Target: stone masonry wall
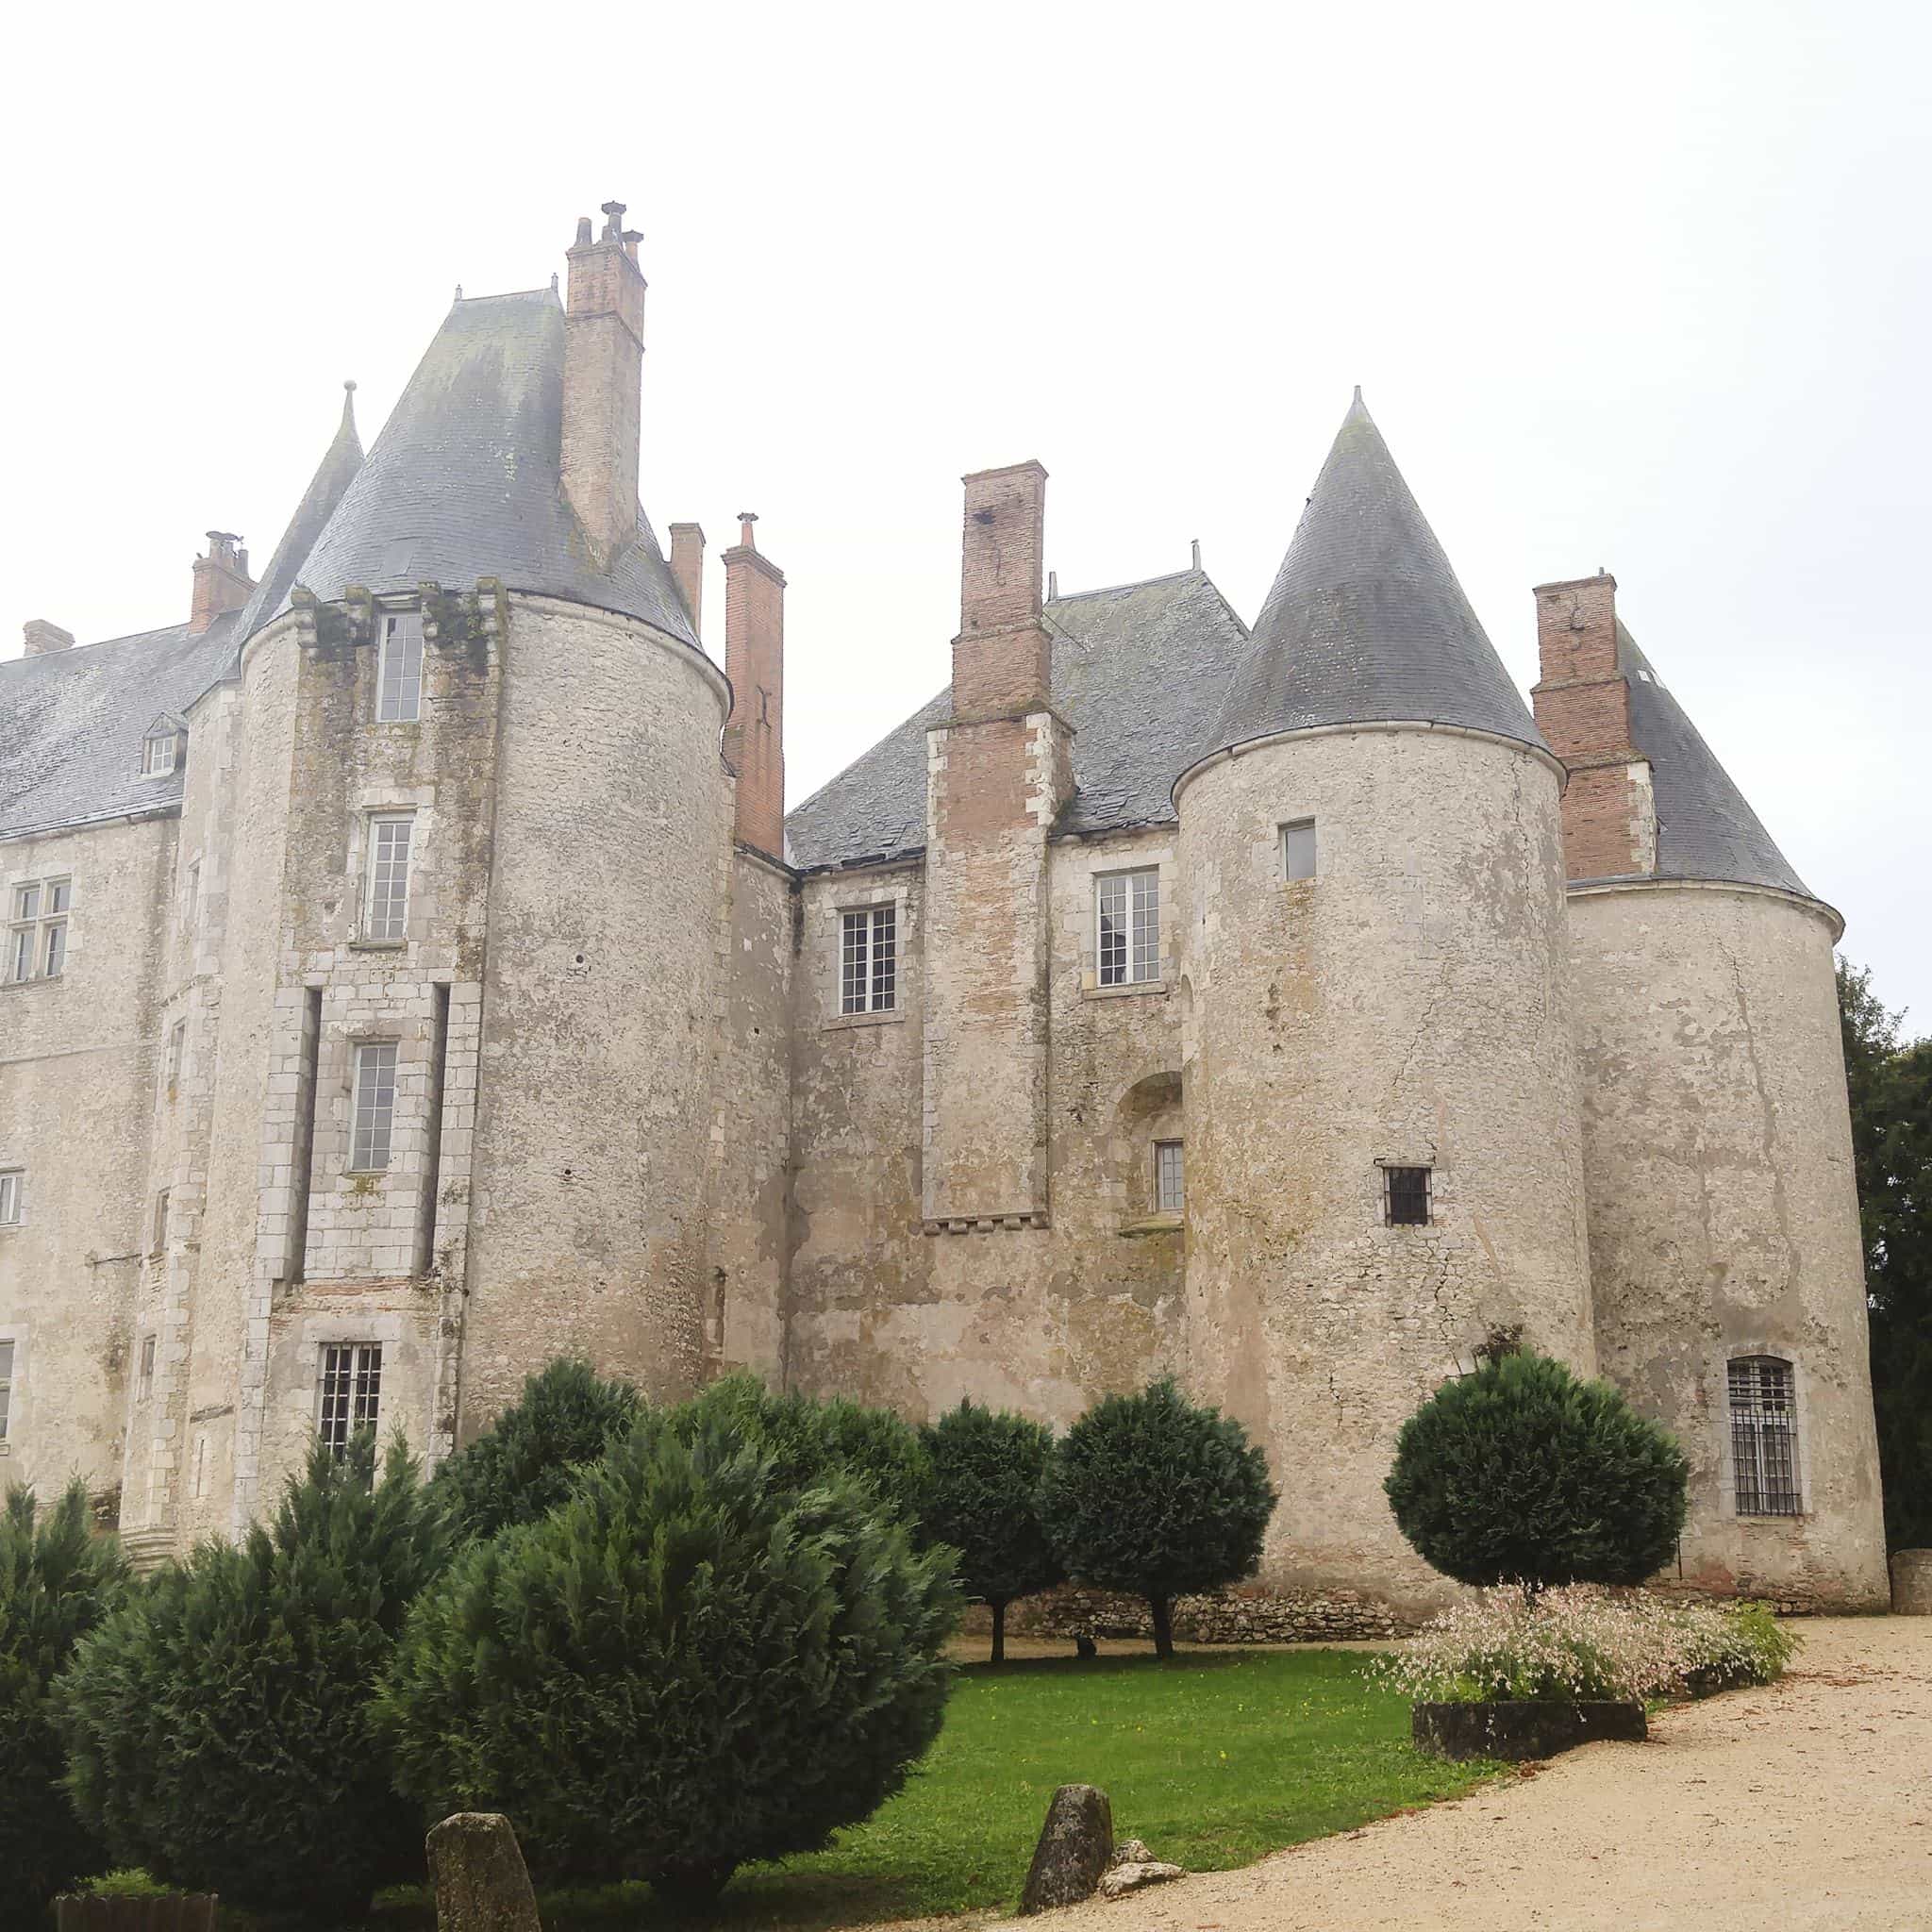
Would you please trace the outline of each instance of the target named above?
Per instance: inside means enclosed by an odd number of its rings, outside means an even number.
[[[1588,1372],[1593,1367],[1574,1047],[1571,1039],[1557,775],[1538,755],[1473,734],[1402,727],[1301,734],[1201,768],[1179,798],[1189,1182],[1189,1380],[1266,1443],[1281,1493],[1260,1575],[1270,1589],[1358,1590],[1412,1613],[1442,1600],[1447,1587],[1401,1541],[1381,1491],[1400,1423],[1499,1326]],[[1382,1163],[1431,1167],[1433,1204],[1428,1225],[1387,1225]],[[1284,880],[1279,827],[1310,817],[1316,822],[1316,876]]]
[[[1692,1463],[1690,1513],[1678,1571],[1686,1583],[1811,1607],[1884,1609],[1888,1589],[1869,1374],[1862,1259],[1828,916],[1824,908],[1765,891],[1662,882],[1570,896],[1599,1357],[1604,1372],[1677,1435]],[[1743,1353],[1783,1357],[1795,1368],[1802,1515],[1741,1517],[1735,1512],[1725,1364]]]

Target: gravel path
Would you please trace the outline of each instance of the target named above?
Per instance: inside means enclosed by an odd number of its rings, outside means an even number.
[[[1429,1932],[1431,1928],[1618,1928],[1742,1932],[1932,1928],[1932,1618],[1807,1621],[1805,1648],[1784,1682],[1665,1712],[1645,1744],[1597,1743],[1562,1756],[1537,1772],[1455,1801],[1288,1851],[1239,1871],[1195,1876],[1108,1905],[1084,1905],[1041,1922],[1061,1932]]]

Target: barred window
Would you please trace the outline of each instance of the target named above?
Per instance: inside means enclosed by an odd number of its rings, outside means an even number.
[[[17,1170],[0,1171],[0,1226],[16,1226],[23,1220],[25,1171]]]
[[[0,1441],[6,1441],[8,1434],[14,1363],[15,1342],[10,1340],[0,1340]]]
[[[1384,1167],[1385,1204],[1386,1221],[1389,1225],[1426,1225],[1432,1221],[1432,1170],[1425,1166]]]
[[[1317,858],[1316,842],[1316,822],[1311,818],[1284,824],[1281,828],[1281,844],[1284,879],[1291,882],[1312,879],[1316,874]]]
[[[407,938],[408,903],[413,824],[413,814],[390,814],[370,819],[368,899],[364,939],[375,941],[398,941]]]
[[[360,1043],[356,1050],[350,1169],[358,1173],[385,1170],[391,1162],[398,1048],[395,1041]]]
[[[1728,1365],[1728,1389],[1737,1514],[1793,1516],[1802,1513],[1797,1455],[1794,1374],[1791,1363],[1771,1356],[1733,1358]]]
[[[318,1433],[324,1445],[338,1457],[343,1454],[355,1430],[377,1425],[382,1361],[381,1344],[369,1342],[325,1344],[323,1351]]]
[[[889,904],[843,913],[841,920],[841,1011],[847,1014],[894,1010],[896,1003],[896,924],[894,905]]]
[[[61,975],[67,948],[67,916],[71,907],[72,884],[67,878],[21,883],[14,888],[6,960],[6,976],[10,983]]]
[[[1179,1140],[1155,1142],[1157,1212],[1164,1214],[1182,1214],[1185,1208],[1184,1145]]]
[[[423,637],[420,612],[395,612],[382,616],[379,654],[377,717],[379,722],[414,722],[419,720],[423,657]]]
[[[1158,873],[1156,869],[1103,875],[1096,880],[1096,956],[1098,983],[1104,987],[1158,981],[1160,976]]]

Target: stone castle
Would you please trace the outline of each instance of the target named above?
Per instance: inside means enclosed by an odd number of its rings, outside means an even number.
[[[790,815],[783,813],[784,576],[743,528],[725,553],[723,667],[701,630],[702,529],[671,524],[668,558],[638,504],[644,277],[616,203],[569,248],[566,287],[457,301],[366,456],[350,409],[259,578],[235,536],[210,532],[185,623],[85,647],[44,620],[0,672],[0,1481],[84,1475],[140,1556],[154,1558],[261,1513],[317,1438],[395,1424],[432,1461],[485,1426],[536,1365],[571,1351],[671,1398],[730,1368],[927,1417],[966,1395],[1066,1424],[1095,1396],[1171,1370],[1266,1444],[1282,1491],[1260,1585],[1290,1608],[1342,1597],[1416,1611],[1443,1591],[1397,1535],[1380,1491],[1399,1421],[1503,1334],[1608,1376],[1682,1440],[1695,1474],[1676,1578],[1800,1606],[1882,1607],[1886,1589],[1858,1229],[1832,968],[1840,919],[1799,880],[1619,619],[1608,575],[1541,585],[1534,712],[1512,685],[1357,393],[1251,630],[1198,567],[1090,592],[1042,584],[1044,470],[1029,461],[965,478],[960,618],[948,689]]]

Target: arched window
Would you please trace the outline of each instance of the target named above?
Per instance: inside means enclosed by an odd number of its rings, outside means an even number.
[[[1794,1373],[1790,1362],[1769,1355],[1736,1357],[1728,1362],[1728,1389],[1736,1509],[1739,1515],[1796,1515],[1801,1513]]]

